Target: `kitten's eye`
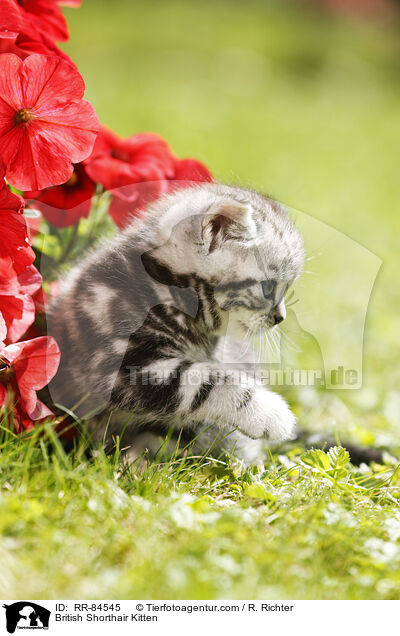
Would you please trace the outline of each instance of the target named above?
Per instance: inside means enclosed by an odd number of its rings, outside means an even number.
[[[266,280],[261,283],[263,294],[265,298],[270,298],[273,294],[276,284],[276,282],[272,280]]]

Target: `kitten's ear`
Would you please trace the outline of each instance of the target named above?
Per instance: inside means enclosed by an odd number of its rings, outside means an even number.
[[[227,239],[242,241],[247,241],[255,238],[257,231],[256,226],[252,215],[253,211],[250,203],[240,202],[233,200],[229,200],[215,203],[207,212],[201,222],[201,232],[202,238],[209,246],[210,252],[220,246]]]

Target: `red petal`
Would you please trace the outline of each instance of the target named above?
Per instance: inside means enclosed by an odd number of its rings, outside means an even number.
[[[38,400],[35,391],[40,389],[47,385],[53,377],[58,369],[60,357],[60,352],[56,341],[51,337],[47,337],[43,336],[32,340],[7,346],[3,353],[12,364],[20,393],[20,399],[21,405],[29,417],[33,419],[38,418],[37,414],[40,409],[43,413],[42,405]]]
[[[42,277],[35,267],[31,265],[24,268],[24,269],[19,275],[15,270],[14,265],[11,258],[0,258],[0,295],[5,296],[14,296],[20,294],[24,294],[33,295],[40,287],[42,283]]]
[[[46,56],[34,54],[25,59],[22,72],[24,103],[26,107],[34,108],[37,116],[43,111],[44,113],[68,104],[72,101],[79,101],[84,96],[85,84],[77,69],[64,60],[54,56]]]
[[[24,0],[22,9],[26,25],[33,25],[39,32],[43,32],[53,39],[60,41],[64,41],[68,40],[68,28],[66,20],[57,4],[52,0]]]
[[[0,310],[7,327],[7,343],[15,342],[21,338],[28,328],[33,324],[35,317],[35,309],[34,302],[29,296],[22,294],[18,294],[14,296],[4,296],[0,295]]]
[[[186,180],[190,182],[196,181],[203,182],[212,182],[213,178],[211,173],[203,163],[193,159],[185,159],[181,160],[176,160],[175,169],[174,180]]]
[[[35,259],[35,255],[30,246],[27,222],[23,215],[12,211],[0,210],[0,235],[2,239],[0,243],[0,259],[8,258],[12,261],[15,271],[19,274],[23,272],[27,266],[31,265]]]
[[[7,179],[15,187],[21,190],[32,190],[41,189],[67,181],[71,176],[73,169],[72,163],[65,160],[65,153],[62,144],[56,140],[46,138],[38,132],[34,133],[31,126],[28,132],[28,127],[24,128],[13,129],[7,134],[0,137],[0,153],[8,162]]]
[[[107,155],[103,156],[99,156],[86,165],[86,170],[90,177],[96,182],[102,184],[105,189],[111,190],[132,184],[149,181],[153,182],[159,180],[163,180],[166,178],[164,172],[155,161],[145,161],[133,163],[127,163],[111,157]]]
[[[33,421],[31,426],[28,428],[32,428],[35,421],[41,420],[50,417],[54,417],[54,413],[43,403],[35,396],[36,399],[35,406],[30,413],[30,417]],[[27,429],[27,427],[23,421],[24,428]],[[21,403],[25,406],[25,402]]]
[[[4,210],[18,212],[18,213],[22,211],[24,205],[24,201],[22,197],[10,191],[3,179],[0,186],[0,211]]]
[[[40,288],[42,284],[43,280],[41,275],[37,269],[33,265],[29,265],[18,277],[18,281],[20,285],[21,292],[27,294],[32,295],[36,293]]]
[[[35,130],[35,134],[40,134],[50,139],[56,139],[64,146],[64,154],[67,154],[73,163],[79,163],[88,157],[92,150],[97,135],[98,127],[98,120],[96,112],[91,104],[82,99],[79,103],[73,103],[57,110],[40,115],[34,123]]]
[[[10,296],[20,293],[20,287],[17,274],[14,268],[13,263],[11,258],[0,258],[0,295]]]
[[[34,299],[36,313],[40,314],[44,314],[48,305],[49,300],[47,295],[42,287],[38,290],[37,290],[33,296],[33,301]]]
[[[0,210],[5,210],[10,211],[21,212],[24,206],[24,199],[20,196],[10,191],[4,179],[5,177],[6,168],[3,162],[0,160]]]
[[[123,141],[118,135],[108,128],[102,124],[100,124],[99,131],[93,150],[92,154],[89,159],[89,160],[99,155],[108,154],[110,150],[114,148]]]
[[[129,224],[133,217],[138,216],[148,204],[157,199],[161,194],[167,190],[167,181],[163,180],[156,180],[158,181],[145,182],[123,187],[113,193],[108,212],[113,219],[117,226],[121,229],[125,228]]]
[[[4,118],[9,116],[11,111],[14,115],[23,105],[23,96],[21,84],[21,73],[23,62],[16,55],[9,53],[5,53],[0,56],[0,123],[1,128],[5,122]],[[6,104],[9,109],[4,109]]]
[[[122,139],[102,125],[91,156],[85,163],[87,172],[94,181],[100,183],[107,189],[113,189],[133,183],[173,178],[174,173],[174,160],[167,144],[161,137],[152,133],[141,133],[130,137],[126,139]]]
[[[14,41],[2,39],[0,38],[0,53],[14,53],[23,61],[26,57],[32,54],[41,54],[49,56],[57,56],[67,61],[71,66],[75,66],[70,57],[59,49],[54,42],[45,33],[41,33],[34,29],[29,28],[25,24],[22,31],[20,31],[17,37]]]
[[[20,30],[22,23],[21,11],[16,3],[12,0],[1,0],[0,9],[0,38],[14,39]]]

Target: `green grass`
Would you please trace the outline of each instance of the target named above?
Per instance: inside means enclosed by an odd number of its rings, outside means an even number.
[[[264,468],[243,469],[237,464],[204,458],[176,458],[172,461],[126,465],[117,450],[109,457],[99,448],[90,462],[85,458],[83,445],[67,455],[51,438],[51,429],[43,429],[24,439],[3,435],[1,461],[0,529],[2,534],[0,592],[3,598],[206,598],[398,598],[400,555],[397,542],[400,535],[400,517],[398,507],[400,480],[391,465],[362,470],[349,467],[345,451],[328,456],[321,451],[306,452],[293,448],[288,455],[271,455]]]
[[[100,448],[89,461],[82,446],[69,455],[37,433],[16,439],[4,432],[0,448],[0,510],[1,554],[0,595],[4,598],[287,598],[360,599],[399,598],[400,485],[394,457],[399,457],[400,377],[398,358],[400,295],[397,279],[400,263],[398,250],[400,183],[398,172],[400,105],[398,24],[359,22],[300,10],[280,2],[151,2],[114,1],[85,0],[81,9],[68,12],[72,38],[66,49],[77,62],[87,84],[87,97],[95,105],[101,120],[122,135],[150,129],[166,137],[177,155],[203,159],[220,179],[250,184],[336,228],[379,256],[383,263],[372,294],[364,338],[364,383],[361,390],[337,392],[305,387],[284,390],[302,426],[366,444],[382,444],[390,451],[384,466],[356,469],[347,464],[335,471],[326,458],[305,456],[302,448],[285,448],[268,456],[264,468],[242,469],[233,462],[186,458],[127,468],[118,451],[107,457]],[[351,319],[358,303],[357,289],[338,282],[339,255],[324,271],[316,302],[333,335],[341,324],[349,325],[343,337],[348,348],[355,346]],[[310,297],[319,274],[317,258],[302,288]],[[302,357],[310,367],[316,350],[305,340]],[[311,243],[318,246],[319,231],[314,229]],[[335,300],[326,318],[323,307]]]

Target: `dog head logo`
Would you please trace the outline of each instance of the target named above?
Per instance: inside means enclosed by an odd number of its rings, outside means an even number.
[[[28,601],[21,601],[8,605],[4,604],[3,606],[6,611],[6,627],[8,632],[13,634],[17,628],[20,629],[48,629],[49,619],[51,612],[45,608],[35,603]]]

